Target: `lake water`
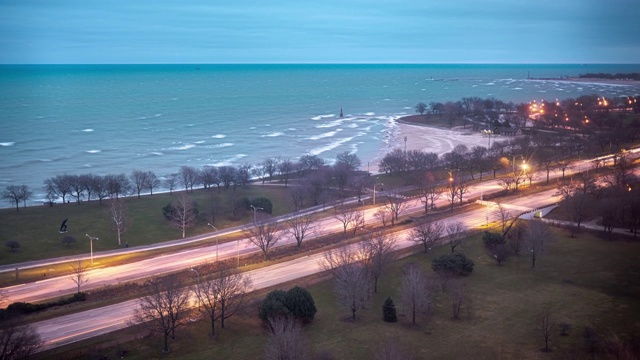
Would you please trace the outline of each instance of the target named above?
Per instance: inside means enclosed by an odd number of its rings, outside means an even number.
[[[0,190],[10,184],[27,184],[34,192],[32,204],[44,197],[43,180],[56,174],[109,173],[130,173],[133,169],[152,170],[159,176],[175,172],[182,166],[257,164],[266,158],[280,156],[295,159],[304,154],[315,154],[331,162],[339,152],[353,151],[366,163],[374,164],[386,151],[395,128],[395,118],[413,112],[416,103],[455,101],[467,96],[492,97],[505,101],[526,102],[535,99],[554,100],[594,93],[609,96],[635,95],[640,93],[640,87],[552,81],[536,81],[526,79],[571,76],[589,72],[640,72],[640,65],[5,65],[0,67]],[[341,107],[344,113],[343,119],[338,117]]]

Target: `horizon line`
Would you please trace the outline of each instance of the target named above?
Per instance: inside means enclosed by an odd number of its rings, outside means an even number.
[[[525,62],[431,62],[433,63],[421,62],[204,62],[200,63],[196,62],[183,62],[179,63],[165,62],[135,62],[89,63],[78,63],[71,62],[67,63],[0,63],[0,65],[94,65],[192,65],[196,66],[201,65],[579,65],[583,66],[588,65],[640,65],[640,63],[606,62]]]

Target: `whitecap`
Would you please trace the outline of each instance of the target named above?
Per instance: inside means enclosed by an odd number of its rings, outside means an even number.
[[[403,107],[403,109],[408,110],[413,109],[410,107]]]
[[[513,88],[513,90],[520,90],[524,89],[520,87],[517,87]]]
[[[160,156],[165,155],[161,152],[151,152],[152,155],[155,155]]]
[[[375,113],[373,112],[366,112],[368,113],[364,113],[363,115],[368,116],[375,116]]]
[[[221,148],[234,146],[234,144],[232,143],[221,143],[223,144],[218,144],[210,146],[205,147],[207,148]]]
[[[0,142],[0,146],[5,147],[9,147],[15,145],[15,142],[2,142],[1,144]]]
[[[173,150],[187,150],[195,147],[197,145],[190,144],[186,144],[178,147],[170,148]]]
[[[90,150],[86,151],[86,153],[90,153],[93,154],[97,153],[101,153],[101,150]]]
[[[208,164],[208,165],[216,167],[225,166],[230,166],[234,164],[237,161],[248,156],[247,154],[237,154],[225,160],[220,161],[212,164]]]
[[[202,140],[200,141],[193,142],[196,144],[202,144],[206,142]]]
[[[354,123],[350,124],[346,127],[351,128],[358,128],[358,125]]]
[[[257,127],[253,126],[249,128],[252,130],[255,130],[256,128]]]
[[[329,128],[333,127],[340,126],[345,119],[337,119],[339,120],[330,121],[330,122],[314,126],[316,127],[314,128]]]
[[[483,85],[487,85],[488,86],[495,85],[495,83],[493,82],[488,82],[490,83],[480,84]]]
[[[317,135],[312,136],[307,138],[309,140],[317,140],[329,137],[335,136],[339,130],[337,131],[333,131]]]
[[[226,135],[222,134],[217,134],[210,137],[213,137],[211,138],[221,139],[226,137]]]
[[[164,114],[160,113],[158,113],[153,116],[157,117],[160,117]]]
[[[289,128],[286,130],[291,131],[297,131],[297,129],[295,128]]]
[[[95,129],[88,128],[86,129],[80,130],[83,132],[93,132],[94,130]]]
[[[280,132],[273,132],[268,134],[262,135],[260,136],[262,137],[278,137],[284,135],[284,133]]]
[[[323,153],[334,149],[352,140],[354,138],[352,137],[348,137],[350,138],[345,138],[339,139],[331,143],[321,147],[315,148],[309,151],[309,154],[314,155],[319,155]]]
[[[193,127],[196,125],[194,124],[188,124],[185,126],[189,127]]]
[[[325,115],[320,115],[310,118],[313,120],[320,120],[326,118],[330,118],[335,117],[335,114],[327,114]]]

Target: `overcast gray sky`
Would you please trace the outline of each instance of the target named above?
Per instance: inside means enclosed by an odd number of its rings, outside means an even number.
[[[640,63],[640,1],[634,0],[302,0],[0,0],[0,63]]]

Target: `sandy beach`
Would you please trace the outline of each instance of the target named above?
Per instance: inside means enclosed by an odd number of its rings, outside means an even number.
[[[487,147],[489,144],[489,138],[471,129],[455,128],[451,130],[433,127],[418,125],[414,125],[396,121],[393,130],[390,135],[390,140],[387,146],[383,150],[378,157],[370,163],[370,171],[374,173],[378,173],[378,164],[384,155],[397,148],[403,150],[405,149],[405,136],[406,138],[406,151],[419,150],[423,152],[433,152],[439,155],[449,152],[457,145],[464,144],[470,149],[474,146],[482,146]],[[502,141],[507,138],[500,136],[492,136],[491,141],[492,145],[496,141]]]

